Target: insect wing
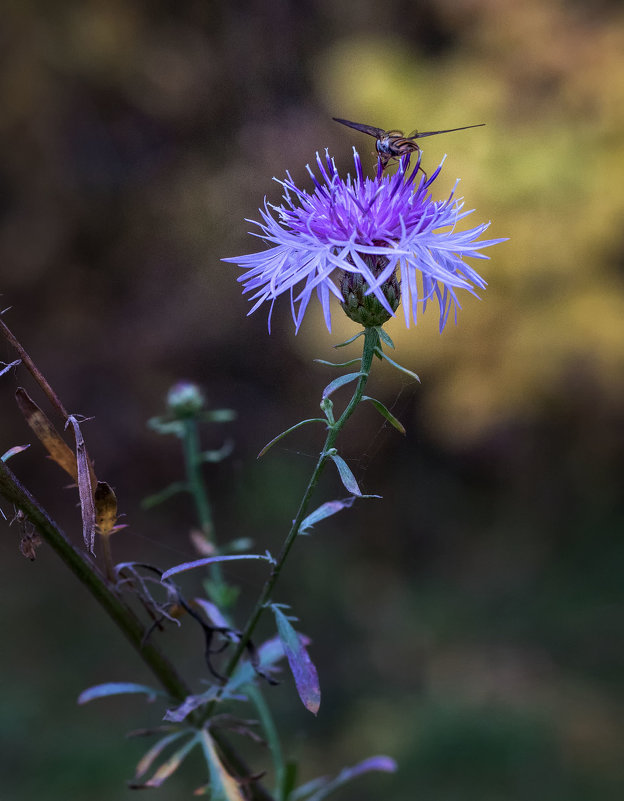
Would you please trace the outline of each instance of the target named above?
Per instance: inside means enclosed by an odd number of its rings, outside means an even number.
[[[380,128],[368,125],[358,123],[338,118],[331,118],[335,121],[359,131],[370,135],[379,139],[386,136],[386,131]]]
[[[486,124],[477,124],[475,125],[463,126],[458,128],[441,130],[439,131],[425,132],[421,132],[415,131],[411,133],[407,139],[414,139],[426,137],[445,133],[463,130],[478,127],[482,127]]]

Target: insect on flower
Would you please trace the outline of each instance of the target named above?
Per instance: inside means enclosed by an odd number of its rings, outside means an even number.
[[[391,161],[399,159],[403,156],[420,149],[415,140],[420,138],[477,127],[481,127],[486,124],[470,125],[452,129],[419,133],[416,129],[406,137],[401,130],[384,131],[383,129],[338,118],[333,118],[335,121],[359,131],[366,133],[376,138],[376,149],[383,169],[385,169]]]

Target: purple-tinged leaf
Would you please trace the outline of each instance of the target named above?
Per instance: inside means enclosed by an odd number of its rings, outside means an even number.
[[[94,500],[94,487],[92,483],[92,477],[91,467],[85,444],[77,418],[73,415],[69,415],[66,422],[66,426],[72,424],[74,431],[76,446],[77,480],[83,524],[83,540],[90,553],[94,554],[94,548],[96,529],[96,512]]]
[[[195,598],[194,600],[197,605],[201,607],[212,624],[217,627],[225,629],[230,627],[228,622],[217,606],[213,603],[203,598]],[[239,638],[236,637],[235,632],[231,632],[232,641],[238,641]]]
[[[331,457],[336,465],[342,482],[346,489],[354,495],[360,497],[362,496],[360,489],[354,476],[347,464],[337,453],[330,453]]]
[[[205,566],[217,562],[241,560],[261,560],[271,562],[272,558],[268,555],[246,554],[240,554],[236,555],[216,556],[203,558],[198,560],[182,563],[171,568],[163,572],[160,580],[165,580],[174,575],[183,572],[196,568]]]
[[[324,519],[335,514],[343,509],[351,507],[355,500],[355,496],[351,496],[343,500],[337,500],[326,502],[320,506],[303,520],[299,529],[299,534],[304,534],[314,525]]]
[[[361,372],[353,373],[346,374],[335,379],[325,387],[322,393],[322,398],[325,399],[331,395],[334,391],[347,384],[360,378]]]
[[[394,772],[397,767],[396,763],[392,758],[385,756],[375,756],[367,759],[350,768],[345,768],[333,779],[316,779],[300,787],[290,795],[290,801],[321,801],[347,782],[363,774],[371,771]]]
[[[12,457],[26,450],[30,447],[30,443],[26,445],[22,445],[14,446],[6,451],[0,458],[4,462],[8,461]]]
[[[362,396],[361,401],[369,400],[385,419],[402,434],[405,435],[406,431],[402,424],[387,408],[383,403],[369,396]]]
[[[209,791],[211,801],[245,801],[246,797],[243,793],[240,786],[236,780],[226,769],[219,757],[211,736],[206,730],[202,729],[198,734],[209,769],[210,781],[209,786],[200,788],[194,793],[198,795],[203,794]]]
[[[147,782],[138,784],[134,782],[130,783],[129,787],[133,789],[142,789],[160,787],[164,782],[168,778],[176,771],[190,751],[198,744],[198,735],[194,735],[190,740],[172,754],[167,760],[163,762]]]
[[[89,688],[81,693],[78,699],[78,704],[83,704],[98,698],[107,697],[123,694],[146,694],[150,703],[157,697],[168,697],[166,694],[159,690],[143,685],[134,683],[112,682],[98,685]]]
[[[21,359],[18,359],[10,363],[0,362],[0,363],[5,365],[0,371],[0,377],[6,373],[14,367],[16,367],[21,363]]]
[[[318,713],[321,698],[319,681],[317,671],[308,654],[301,636],[297,633],[284,613],[275,605],[270,605],[275,616],[278,632],[292,673],[298,693],[305,707],[314,714]]]
[[[167,710],[163,718],[165,721],[178,723],[185,719],[190,713],[216,698],[219,689],[215,687],[211,687],[206,693],[195,695],[189,695],[179,706]]]

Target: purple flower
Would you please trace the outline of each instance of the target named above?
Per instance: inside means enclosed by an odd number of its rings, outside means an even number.
[[[250,221],[259,226],[261,233],[253,233],[271,246],[263,251],[225,260],[239,265],[245,271],[238,279],[255,302],[249,315],[266,302],[270,302],[269,325],[274,302],[283,293],[289,293],[293,318],[297,332],[314,291],[321,304],[327,328],[331,330],[330,297],[334,294],[349,316],[365,325],[381,324],[392,316],[399,303],[403,301],[406,325],[417,320],[418,303],[424,309],[431,299],[438,300],[441,332],[452,308],[456,322],[459,302],[455,291],[462,288],[476,295],[475,287],[485,288],[487,282],[464,261],[464,257],[488,258],[479,251],[504,239],[478,240],[490,223],[482,224],[465,231],[456,230],[457,222],[473,212],[463,210],[462,199],[454,199],[454,189],[446,200],[434,201],[429,190],[440,172],[441,164],[428,179],[420,170],[420,151],[415,167],[409,172],[410,158],[404,156],[395,175],[384,174],[380,163],[375,178],[364,178],[359,155],[354,149],[355,177],[341,178],[333,160],[326,150],[324,160],[316,153],[321,181],[308,169],[315,186],[313,194],[297,187],[288,172],[285,181],[277,181],[284,187],[283,204],[277,207],[265,201],[261,222]],[[368,310],[354,315],[348,312],[368,301]],[[370,318],[370,301],[382,315]]]

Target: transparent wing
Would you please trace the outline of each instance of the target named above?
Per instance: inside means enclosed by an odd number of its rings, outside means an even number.
[[[420,132],[420,133],[416,130],[411,133],[406,139],[414,139],[426,137],[445,133],[468,129],[469,128],[482,127],[486,124],[478,124],[476,125],[462,126],[462,127],[429,132]]]
[[[338,118],[331,118],[335,121],[359,131],[366,133],[374,137],[379,138],[383,137],[386,133],[383,129],[368,125],[354,122]]]

